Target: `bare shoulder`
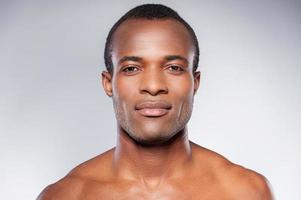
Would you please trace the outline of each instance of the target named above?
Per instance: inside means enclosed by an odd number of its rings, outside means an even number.
[[[108,178],[112,175],[111,168],[112,170],[112,163],[113,155],[115,148],[113,148],[109,150],[75,167],[69,174],[69,175],[94,180],[102,180]]]
[[[225,183],[228,182],[228,184],[224,184],[224,187],[232,194],[236,196],[243,197],[247,200],[249,199],[252,200],[271,200],[273,199],[272,194],[268,180],[262,175],[254,171],[241,166],[237,165],[233,163],[230,163],[221,170],[221,174],[220,176],[222,181],[224,180]]]
[[[37,200],[67,200],[74,199],[72,200],[82,199],[83,194],[85,197],[88,188],[96,185],[101,187],[101,183],[105,180],[109,178],[110,174],[110,167],[109,165],[113,149],[105,152],[79,165],[72,170],[63,178],[55,183],[48,186],[43,190],[37,198]]]
[[[260,200],[273,200],[272,194],[268,180],[262,175],[252,170],[248,169],[244,167],[231,162],[227,159],[221,155],[215,152],[197,145],[193,143],[194,148],[198,158],[200,160],[207,163],[207,167],[210,171],[210,174],[213,174],[213,177],[215,177],[216,181],[225,192],[231,196],[231,199]]]
[[[73,199],[75,200],[80,198],[81,193],[84,186],[84,180],[81,179],[77,177],[73,177],[68,175],[67,176],[63,178],[57,182],[46,187],[41,193],[38,197],[37,200],[55,200],[59,199],[62,200]]]

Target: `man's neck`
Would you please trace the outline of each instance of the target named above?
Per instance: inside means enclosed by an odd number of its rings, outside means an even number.
[[[116,148],[114,154],[114,167],[115,171],[118,176],[123,178],[135,180],[139,180],[143,182],[161,182],[162,179],[181,176],[184,172],[188,165],[191,164],[191,149],[187,134],[186,128],[185,128],[180,132],[169,142],[165,144],[153,146],[146,146],[138,144],[129,137],[124,131],[120,129],[118,133],[117,143]]]

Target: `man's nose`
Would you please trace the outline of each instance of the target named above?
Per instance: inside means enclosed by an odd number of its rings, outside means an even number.
[[[140,85],[140,93],[143,94],[147,93],[153,96],[159,95],[160,94],[164,94],[168,93],[168,87],[167,87],[165,78],[162,70],[157,66],[156,69],[146,69],[143,73],[143,74]],[[159,68],[160,70],[157,69]]]

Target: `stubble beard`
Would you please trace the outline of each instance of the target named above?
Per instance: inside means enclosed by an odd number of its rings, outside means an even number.
[[[175,120],[171,120],[169,126],[163,131],[159,133],[155,133],[156,137],[149,138],[143,137],[148,134],[142,133],[142,130],[138,131],[135,127],[134,123],[130,114],[135,111],[129,111],[124,103],[120,103],[113,99],[113,103],[115,112],[116,119],[118,124],[125,134],[135,142],[139,145],[146,146],[155,146],[165,144],[170,141],[178,135],[183,133],[184,134],[186,126],[192,114],[193,106],[193,98],[190,102],[186,102],[181,105],[179,110],[178,115]]]

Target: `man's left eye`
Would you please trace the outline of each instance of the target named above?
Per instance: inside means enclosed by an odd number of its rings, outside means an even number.
[[[173,71],[184,71],[182,67],[175,65],[170,65],[169,67],[168,65],[168,70]]]

